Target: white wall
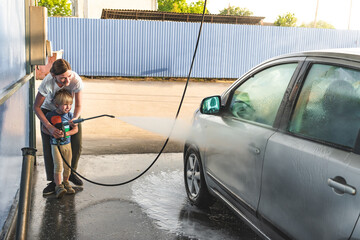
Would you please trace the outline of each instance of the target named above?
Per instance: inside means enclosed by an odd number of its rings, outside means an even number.
[[[157,0],[77,0],[79,8],[77,17],[90,18],[101,18],[102,9],[106,8],[107,9],[120,9],[143,10],[157,10]]]

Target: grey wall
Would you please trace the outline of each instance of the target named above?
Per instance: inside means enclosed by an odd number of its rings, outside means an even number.
[[[0,227],[2,228],[7,217],[15,196],[20,184],[20,179],[22,160],[22,155],[21,148],[29,145],[29,128],[28,124],[29,114],[28,109],[29,89],[29,83],[27,83],[22,87],[4,103],[0,105],[0,200]],[[25,0],[1,1],[0,16],[0,93],[3,93],[5,89],[26,75],[25,29]]]
[[[54,51],[64,49],[64,58],[69,60],[74,70],[83,75],[94,76],[187,77],[198,33],[200,23],[167,22],[155,21],[99,19],[55,18],[49,18],[48,25],[48,39],[52,41]],[[360,46],[360,31],[350,31],[327,29],[317,29],[225,24],[212,24],[206,23],[203,28],[201,39],[194,67],[192,73],[192,77],[203,78],[237,78],[256,65],[267,59],[278,55],[306,50],[333,48],[347,48]]]

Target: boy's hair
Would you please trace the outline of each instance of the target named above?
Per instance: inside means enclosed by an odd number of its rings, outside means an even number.
[[[70,65],[66,60],[62,59],[57,59],[52,65],[50,72],[55,75],[60,75],[68,71],[69,70],[71,70],[71,66]]]
[[[73,98],[70,92],[65,89],[60,89],[60,90],[56,92],[54,97],[53,99],[53,103],[56,105],[68,104],[72,104],[73,102]]]

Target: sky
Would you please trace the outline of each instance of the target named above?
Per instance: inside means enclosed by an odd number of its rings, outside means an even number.
[[[211,14],[215,14],[219,13],[219,10],[225,9],[229,5],[248,9],[254,13],[253,16],[265,17],[264,22],[274,22],[279,15],[283,15],[289,12],[294,14],[297,19],[297,25],[314,21],[316,10],[317,0],[207,0],[207,7]],[[347,30],[349,21],[350,9],[350,5],[352,1],[350,24],[350,30],[360,30],[360,0],[319,0],[319,5],[318,9],[317,20],[322,20],[333,25],[337,29]],[[186,0],[190,2],[197,0]]]

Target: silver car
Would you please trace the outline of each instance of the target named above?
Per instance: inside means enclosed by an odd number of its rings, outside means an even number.
[[[213,96],[205,98],[194,115],[192,133],[184,147],[184,174],[186,190],[191,203],[199,207],[207,207],[213,203],[214,197],[223,201],[264,238],[279,239],[327,239],[360,239],[360,224],[359,220],[360,208],[360,115],[360,49],[336,49],[305,52],[277,57],[263,63],[253,69],[239,79],[220,96]]]

